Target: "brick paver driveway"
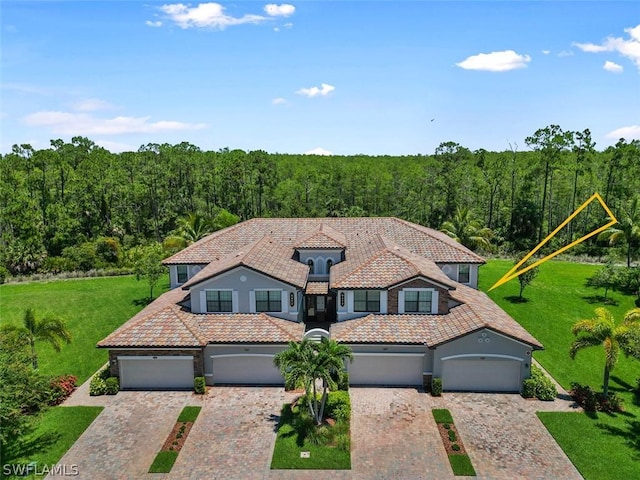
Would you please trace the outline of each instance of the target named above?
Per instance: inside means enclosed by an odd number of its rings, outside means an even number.
[[[394,479],[455,479],[451,471],[431,414],[431,408],[450,408],[479,478],[495,480],[530,479],[581,479],[579,474],[535,415],[536,410],[572,411],[571,401],[542,402],[522,399],[519,395],[452,393],[436,398],[412,388],[352,388],[352,469],[348,471],[273,471],[269,469],[276,426],[281,405],[294,397],[275,387],[215,387],[204,398],[187,392],[121,392],[114,397],[72,397],[72,404],[103,404],[107,407],[59,463],[79,465],[80,478],[95,479],[282,479]],[[146,474],[148,468],[166,438],[183,405],[199,405],[203,408],[170,474]]]

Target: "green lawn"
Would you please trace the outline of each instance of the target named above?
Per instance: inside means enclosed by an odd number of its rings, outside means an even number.
[[[46,374],[72,374],[77,376],[79,384],[83,382],[108,360],[107,351],[95,348],[95,344],[117,328],[144,307],[149,291],[148,283],[144,280],[138,281],[132,276],[64,280],[0,285],[1,322],[21,325],[25,309],[29,307],[33,308],[38,319],[46,315],[55,315],[65,320],[73,338],[71,345],[63,345],[61,353],[56,353],[49,345],[42,343],[37,345],[40,370]],[[168,289],[168,274],[154,290],[154,297]]]
[[[598,303],[595,297],[604,294],[602,290],[585,287],[585,280],[602,266],[550,261],[541,265],[538,277],[525,289],[524,294],[528,301],[524,303],[513,303],[511,298],[518,295],[519,282],[515,279],[489,293],[490,297],[521,324],[545,346],[545,351],[535,352],[534,356],[564,388],[568,389],[571,382],[580,382],[601,390],[604,365],[603,349],[595,348],[580,351],[574,361],[569,356],[569,347],[574,338],[571,332],[572,323],[582,318],[591,318],[596,307],[607,306],[619,322],[626,311],[634,307],[634,298],[610,291],[609,295],[618,305],[605,305]],[[617,415],[568,413],[545,413],[538,415],[586,480],[597,480],[629,478],[640,478],[640,407],[631,390],[640,374],[640,361],[621,356],[611,375],[610,390],[622,396],[626,412]],[[493,260],[480,268],[480,288],[485,292],[514,265],[511,261]]]
[[[48,410],[35,419],[33,429],[20,439],[7,445],[2,452],[2,464],[27,464],[36,461],[41,472],[41,466],[56,464],[98,415],[104,407],[64,407],[58,406]],[[0,478],[4,478],[4,472],[0,472]],[[36,478],[33,476],[20,478]],[[9,478],[19,478],[10,476]]]
[[[163,450],[158,453],[155,458],[149,470],[149,473],[169,473],[173,466],[178,455],[178,452],[172,451]]]
[[[335,447],[312,444],[309,440],[300,436],[295,426],[295,417],[290,404],[286,404],[282,407],[280,422],[272,459],[271,469],[321,469],[334,470],[351,469],[350,451],[341,450]],[[309,458],[301,458],[301,452],[309,452]]]

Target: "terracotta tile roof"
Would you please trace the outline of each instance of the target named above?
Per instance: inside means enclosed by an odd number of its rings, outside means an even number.
[[[308,282],[305,291],[306,295],[324,295],[328,294],[329,284],[328,282]]]
[[[183,285],[183,289],[187,289],[195,285],[233,268],[240,266],[245,266],[300,288],[305,287],[309,270],[308,266],[297,261],[293,260],[293,249],[280,244],[267,235],[237,251],[220,258],[214,258],[209,264]]]
[[[455,283],[445,275],[439,267],[432,261],[398,245],[384,236],[376,234],[368,241],[351,250],[347,251],[345,261],[337,264],[332,268],[330,276],[331,288],[355,289],[360,288],[386,288],[418,276],[426,277],[450,288],[454,288]]]
[[[300,340],[304,332],[304,324],[272,317],[263,313],[251,314],[194,314],[176,303],[185,295],[178,288],[166,293],[130,320],[99,343],[99,347],[107,348],[128,347],[191,347],[204,346],[210,343],[286,343],[291,340]]]
[[[214,260],[241,250],[248,244],[256,241],[267,235],[284,246],[293,247],[308,237],[313,237],[315,232],[322,232],[341,244],[343,235],[347,250],[366,242],[375,234],[383,235],[398,245],[438,263],[484,263],[484,259],[444,234],[435,230],[392,217],[362,217],[360,218],[254,218],[219,231],[195,243],[165,260],[164,264],[206,264]],[[330,229],[340,233],[340,239],[333,234]]]
[[[132,347],[140,346],[171,347],[198,346],[204,342],[199,330],[190,319],[186,318],[180,313],[183,308],[178,304],[183,301],[188,294],[179,289],[174,289],[163,294],[124,324],[98,343],[98,347],[117,347],[121,346]]]
[[[216,314],[194,315],[208,343],[286,343],[290,341],[300,341],[304,333],[304,324],[273,317],[263,313],[255,314]]]
[[[313,230],[306,235],[301,236],[299,240],[294,244],[294,248],[299,249],[331,249],[335,248],[342,249],[347,246],[346,236],[342,233],[322,222],[318,228]]]
[[[496,305],[483,293],[466,286],[461,286],[451,295],[458,298],[465,297],[469,302],[452,308],[446,315],[388,314],[375,314],[334,324],[331,327],[331,338],[344,343],[379,343],[424,344],[430,347],[434,347],[469,333],[485,328],[493,330],[532,346],[536,349],[543,349],[542,345],[520,325]]]

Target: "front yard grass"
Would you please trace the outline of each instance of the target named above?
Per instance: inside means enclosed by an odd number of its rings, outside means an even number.
[[[585,280],[603,266],[556,261],[550,261],[540,265],[539,276],[523,291],[527,301],[523,303],[512,302],[512,297],[517,296],[519,284],[516,279],[488,293],[490,297],[540,341],[545,347],[544,351],[535,352],[534,356],[547,371],[568,391],[572,382],[591,385],[595,390],[602,391],[604,353],[600,346],[581,351],[573,361],[569,356],[569,348],[574,338],[570,328],[579,319],[592,318],[596,307],[606,306],[619,322],[625,312],[634,307],[634,297],[610,291],[608,295],[613,304],[600,304],[597,297],[604,292],[585,286]],[[623,478],[640,478],[640,404],[631,390],[640,374],[640,361],[620,355],[617,365],[611,373],[610,390],[622,398],[625,411],[621,414],[551,413],[540,413],[539,417],[586,480],[617,480]],[[486,291],[514,265],[511,261],[492,260],[480,269],[480,289]]]
[[[173,466],[178,455],[179,452],[173,451],[161,450],[156,456],[148,472],[151,473],[169,473]]]
[[[476,476],[476,472],[472,465],[471,461],[468,455],[448,455],[449,461],[455,476]]]
[[[72,344],[62,346],[62,350],[58,354],[47,342],[40,342],[36,345],[41,373],[53,375],[72,374],[78,376],[78,384],[82,383],[108,361],[107,351],[95,347],[96,343],[112,332],[143,308],[148,300],[149,287],[147,281],[136,281],[134,275],[112,277],[76,279],[9,284],[0,285],[0,298],[2,298],[2,324],[22,325],[25,308],[33,308],[37,317],[42,318],[50,314],[65,320],[72,335]],[[169,288],[168,275],[163,278],[153,293],[156,297]]]
[[[162,448],[156,456],[148,471],[150,473],[169,473],[173,466],[181,449],[186,441],[191,428],[198,416],[201,410],[201,406],[185,406],[182,410],[171,432],[167,438]]]
[[[58,406],[49,409],[35,418],[33,429],[26,435],[4,446],[0,455],[3,465],[20,464],[28,464],[35,461],[39,466],[56,464],[99,414],[104,407],[90,407],[84,406],[68,407]],[[4,477],[4,472],[0,472],[0,478],[15,478],[12,476]],[[21,478],[34,478],[33,477],[19,477]]]
[[[271,469],[310,469],[342,470],[351,468],[351,462],[349,442],[341,448],[331,445],[318,445],[313,440],[314,434],[312,430],[317,428],[311,420],[311,424],[303,418],[300,409],[305,409],[305,405],[291,407],[291,404],[285,404],[282,409],[277,436],[272,458]],[[345,430],[337,435],[349,435],[349,421],[343,423],[339,422],[332,427],[323,426],[319,428],[341,428]],[[308,458],[301,458],[301,452],[309,452]]]

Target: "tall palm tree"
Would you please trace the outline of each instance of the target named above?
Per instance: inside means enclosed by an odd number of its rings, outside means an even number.
[[[594,318],[580,320],[573,325],[572,331],[576,338],[572,344],[570,350],[571,359],[574,359],[578,351],[588,347],[601,345],[604,349],[605,357],[603,388],[604,397],[608,396],[609,375],[616,365],[620,350],[626,354],[640,359],[640,309],[636,308],[626,312],[621,324],[617,325],[611,312],[605,308],[596,308]]]
[[[616,245],[620,243],[626,243],[627,268],[631,266],[631,260],[633,252],[640,244],[640,197],[635,197],[630,203],[629,208],[621,208],[618,217],[618,223],[602,232],[598,237],[599,240],[608,240],[609,245]]]
[[[30,307],[25,312],[22,326],[9,325],[3,326],[3,330],[15,334],[19,341],[30,346],[33,368],[38,369],[38,359],[35,346],[37,341],[43,341],[49,343],[57,353],[61,350],[61,342],[71,343],[71,334],[67,328],[64,321],[55,317],[46,317],[37,321],[33,311]]]
[[[473,213],[470,209],[457,207],[454,215],[452,219],[444,222],[441,227],[441,231],[465,246],[471,249],[481,248],[490,251],[493,247],[491,241],[493,234],[492,230],[486,227],[483,227],[480,221],[473,217]]]
[[[288,377],[292,382],[302,381],[305,387],[309,411],[318,426],[322,423],[328,390],[334,383],[332,377],[335,373],[344,370],[344,360],[353,358],[349,348],[334,341],[323,338],[320,343],[312,342],[307,339],[297,342],[289,342],[289,348],[275,355],[273,364],[282,371],[283,376]],[[317,394],[316,380],[321,380],[323,386],[321,399],[319,404]]]

